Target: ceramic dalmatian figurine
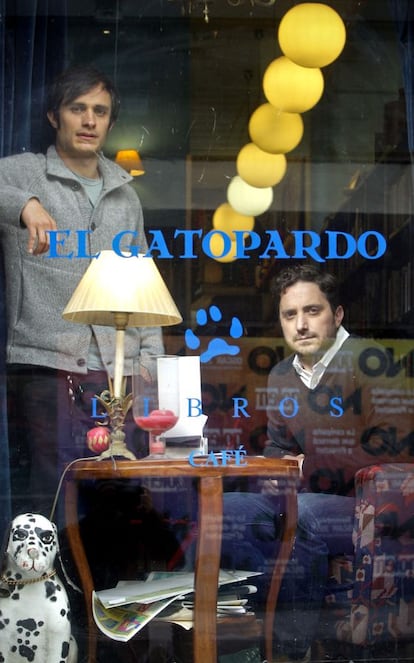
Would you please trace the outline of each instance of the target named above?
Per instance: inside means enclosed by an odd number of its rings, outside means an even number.
[[[77,663],[77,650],[76,643],[71,634],[70,612],[67,594],[64,586],[56,573],[54,565],[58,550],[57,527],[42,515],[27,513],[16,517],[12,522],[0,578],[0,662],[9,663]]]

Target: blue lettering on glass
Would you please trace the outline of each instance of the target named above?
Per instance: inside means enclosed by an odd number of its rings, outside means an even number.
[[[330,410],[329,414],[334,417],[340,417],[344,414],[344,410],[342,406],[342,399],[339,397],[334,397],[330,400],[330,404],[332,408],[332,410]]]
[[[49,252],[48,257],[53,258],[64,258],[71,259],[73,256],[73,251],[69,254],[58,253],[58,245],[62,250],[66,239],[70,234],[70,230],[52,230],[48,231],[49,236]]]
[[[153,236],[153,239],[145,255],[147,257],[151,257],[154,251],[158,251],[158,258],[173,258],[173,256],[168,250],[167,245],[163,236],[162,231],[158,230],[154,230],[150,232]]]
[[[320,246],[321,238],[319,234],[313,231],[291,231],[295,239],[295,244],[296,248],[295,253],[297,258],[305,258],[308,256],[317,262],[324,262],[324,258],[320,257],[316,250]],[[305,242],[310,241],[310,244]]]
[[[176,229],[174,235],[174,239],[183,235],[184,239],[184,252],[179,257],[183,259],[196,259],[200,256],[194,252],[194,244],[193,240],[195,237],[201,238],[202,234],[202,229],[190,230],[186,230]],[[152,233],[151,229],[149,232]]]
[[[188,403],[188,409],[187,416],[190,417],[196,417],[201,415],[202,413],[202,404],[200,399],[198,398],[189,398],[187,399]],[[196,414],[193,414],[193,408],[196,412]]]
[[[293,418],[299,413],[299,405],[295,398],[289,397],[284,397],[279,403],[278,408],[276,402],[267,404],[269,409],[279,409],[280,414],[287,418]],[[249,404],[247,399],[243,397],[233,397],[233,411],[232,418],[238,418],[242,417],[247,418],[251,417],[247,410]],[[332,397],[329,402],[330,406],[329,415],[337,418],[342,416],[347,406],[341,397]],[[188,407],[187,412],[188,417],[194,418],[202,415],[202,404],[199,398],[187,398]],[[97,397],[91,397],[91,418],[104,418],[108,415],[102,414],[98,414],[97,407]],[[150,399],[145,397],[144,400],[144,416],[148,416]]]
[[[98,419],[100,418],[105,419],[107,416],[107,414],[98,414],[97,407],[97,400],[99,400],[95,397],[92,397],[91,400],[92,410],[91,417],[94,418]]]
[[[299,407],[296,399],[290,397],[286,397],[281,400],[279,405],[280,413],[287,418],[292,418],[298,413]]]
[[[284,246],[283,241],[278,231],[266,231],[266,233],[270,238],[265,252],[260,256],[261,259],[265,259],[270,258],[274,256],[280,259],[288,259],[291,257],[286,252]]]
[[[213,259],[217,258],[221,258],[227,255],[230,251],[232,247],[232,243],[230,238],[228,234],[223,231],[217,230],[213,230],[208,232],[202,240],[202,249],[205,254],[209,257]],[[219,235],[223,240],[223,249],[221,254],[213,254],[210,248],[211,238],[216,235]]]
[[[93,232],[88,229],[86,230],[77,230],[76,232],[78,239],[78,252],[77,257],[82,258],[86,258],[90,259],[98,257],[99,253],[92,255],[89,254],[87,248],[87,237]]]
[[[244,466],[248,464],[246,458],[247,452],[242,445],[237,449],[227,449],[216,452],[211,451],[206,455],[200,455],[198,451],[192,451],[189,456],[188,463],[194,467],[211,466],[225,466],[231,464],[238,466]]]
[[[328,238],[328,253],[326,257],[328,259],[332,259],[336,258],[341,259],[347,259],[351,257],[354,253],[356,249],[357,245],[356,240],[352,236],[345,232],[337,231],[328,231],[327,229],[326,234]],[[338,238],[343,238],[346,245],[346,249],[343,253],[339,254],[338,251]]]
[[[249,418],[251,415],[248,414],[246,408],[248,405],[248,400],[243,397],[233,397],[233,413],[232,417],[235,418],[242,416]]]
[[[254,231],[234,231],[236,248],[235,259],[250,259],[252,253],[260,248],[259,259],[275,258],[280,259],[301,259],[310,258],[319,263],[334,259],[347,259],[357,254],[369,260],[381,258],[386,252],[387,244],[386,238],[379,231],[369,230],[356,237],[342,231],[324,231],[320,234],[309,230],[295,230],[289,231],[293,239],[291,253],[286,251],[283,239],[277,230],[266,230],[263,237]],[[147,231],[153,237],[145,256],[151,258],[155,252],[157,258],[168,259],[176,257],[183,259],[198,259],[201,251],[207,256],[214,259],[226,257],[233,248],[232,237],[223,231],[214,229],[203,236],[202,230],[176,229],[173,238],[183,245],[181,253],[177,256],[168,249],[168,244],[161,229]],[[90,231],[81,230],[77,231],[77,252],[64,253],[64,245],[71,232],[69,229],[48,231],[50,238],[49,258],[87,258],[96,257],[100,254],[90,256],[87,251],[86,236]],[[123,258],[126,251],[135,256],[140,252],[140,247],[133,243],[121,247],[121,242],[130,236],[136,240],[136,231],[126,230],[115,234],[112,243],[112,249]],[[223,248],[220,256],[211,252],[211,239],[218,235],[223,239]],[[321,254],[325,237],[327,241],[326,255]]]
[[[387,248],[387,244],[385,239],[383,235],[378,232],[374,231],[367,231],[358,238],[357,243],[357,249],[361,256],[367,259],[376,259],[383,256],[385,253]],[[377,241],[377,252],[374,254],[372,251],[368,252],[366,247],[367,241],[370,236],[374,237]]]
[[[250,232],[246,237],[245,231],[237,231],[237,230],[233,232],[236,237],[236,251],[237,259],[246,259],[250,257],[249,255],[246,255],[246,251],[250,252],[254,250],[259,247],[261,242],[261,238],[259,234],[254,232]],[[248,236],[250,241],[248,245],[245,244]]]
[[[140,248],[139,246],[129,244],[126,246],[122,247],[121,243],[125,238],[129,236],[134,240],[137,236],[137,231],[121,231],[114,236],[112,243],[112,248],[115,253],[122,256],[127,258],[138,255]],[[124,253],[129,253],[131,254],[125,257]]]

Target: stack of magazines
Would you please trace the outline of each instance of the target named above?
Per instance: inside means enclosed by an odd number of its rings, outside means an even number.
[[[110,638],[121,641],[128,641],[154,618],[181,625],[184,629],[191,629],[193,625],[194,587],[194,573],[169,572],[154,572],[142,581],[121,581],[112,589],[93,592],[92,601],[94,619],[99,629]],[[245,584],[251,577],[261,574],[248,571],[230,571],[220,570],[217,609],[217,617],[244,615],[249,611],[249,596],[257,591],[255,585]]]

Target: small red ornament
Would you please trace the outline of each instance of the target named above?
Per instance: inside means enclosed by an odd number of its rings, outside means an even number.
[[[103,426],[97,426],[87,432],[87,445],[90,451],[96,453],[100,453],[108,449],[110,444],[111,437],[110,432],[107,427]]]

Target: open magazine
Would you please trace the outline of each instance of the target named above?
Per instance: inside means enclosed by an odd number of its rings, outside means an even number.
[[[92,606],[94,619],[98,627],[104,634],[112,639],[125,642],[130,639],[161,612],[171,603],[175,601],[176,597],[146,604],[134,603],[122,606],[107,608],[102,604],[95,592],[92,593]]]
[[[92,599],[93,615],[98,628],[107,636],[113,639],[126,642],[156,617],[179,624],[189,630],[193,623],[193,609],[194,573],[168,572],[156,572],[150,574],[145,581],[121,581],[112,589],[93,592]],[[248,601],[247,596],[255,592],[257,588],[253,585],[244,585],[231,588],[224,594],[219,590],[217,616],[246,614]],[[245,581],[260,573],[245,571],[227,571],[221,570],[219,576],[219,587]]]

